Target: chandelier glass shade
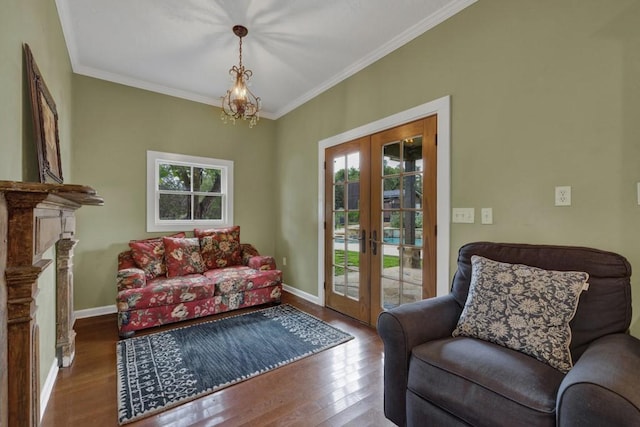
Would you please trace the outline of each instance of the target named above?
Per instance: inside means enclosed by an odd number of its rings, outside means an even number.
[[[232,67],[229,71],[234,83],[222,98],[222,107],[221,118],[225,123],[229,120],[235,124],[236,120],[241,119],[249,121],[249,127],[253,127],[259,119],[259,115],[261,99],[253,94],[248,87],[249,81],[253,74],[251,70],[245,68],[242,63],[242,38],[248,34],[247,28],[237,24],[233,29],[234,34],[239,37],[239,64]]]

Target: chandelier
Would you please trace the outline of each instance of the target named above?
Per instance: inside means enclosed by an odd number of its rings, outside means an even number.
[[[253,74],[251,70],[245,69],[242,63],[242,38],[248,34],[247,28],[240,25],[233,26],[233,33],[239,37],[239,66],[234,65],[229,71],[234,83],[222,98],[222,107],[221,118],[225,123],[230,119],[234,124],[237,119],[249,120],[249,127],[253,127],[259,119],[259,115],[261,99],[257,97],[249,90],[248,85],[249,80]]]

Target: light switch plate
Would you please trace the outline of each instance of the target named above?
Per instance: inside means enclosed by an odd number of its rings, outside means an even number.
[[[484,224],[493,224],[492,208],[482,208],[481,211],[481,223]]]
[[[475,219],[475,208],[452,208],[452,223],[474,223]]]
[[[639,206],[640,204],[640,182],[638,182],[637,185],[637,202]]]

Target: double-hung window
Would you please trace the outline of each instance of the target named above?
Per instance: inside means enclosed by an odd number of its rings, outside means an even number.
[[[233,161],[151,151],[147,151],[147,231],[176,231],[199,227],[220,227],[233,225]]]

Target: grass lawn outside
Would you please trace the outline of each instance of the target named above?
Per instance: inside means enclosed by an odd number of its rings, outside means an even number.
[[[334,275],[340,275],[344,274],[344,267],[340,267],[345,265],[345,250],[335,250],[335,261],[334,261],[336,265]],[[354,267],[355,271],[359,265],[359,251],[346,251],[347,255],[347,261],[346,265],[349,267]],[[400,263],[399,256],[395,256],[385,255],[383,258],[384,265],[383,268],[399,267]]]

